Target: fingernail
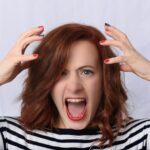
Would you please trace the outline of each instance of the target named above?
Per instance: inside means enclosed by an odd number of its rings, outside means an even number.
[[[104,63],[108,63],[109,61],[109,59],[105,59],[104,62]]]
[[[44,29],[44,26],[38,26],[38,28]]]
[[[105,22],[105,26],[112,26],[110,24],[106,23]]]
[[[100,44],[105,42],[107,40],[100,40],[99,42]]]
[[[33,57],[38,57],[40,55],[36,54],[33,54]]]

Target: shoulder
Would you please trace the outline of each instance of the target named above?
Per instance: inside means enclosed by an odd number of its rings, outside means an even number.
[[[147,118],[143,119],[135,119],[131,118],[131,120],[130,118],[127,124],[127,126],[142,126],[149,127],[150,123],[150,119],[145,119]]]
[[[14,138],[22,136],[26,134],[26,132],[23,127],[20,123],[18,117],[9,117],[3,116],[5,117],[0,117],[0,134],[2,135],[3,139],[3,140],[7,139],[11,140],[9,139],[14,139]]]
[[[18,122],[18,117],[14,117],[6,116],[0,116],[0,122]]]
[[[135,134],[133,135],[142,134],[148,134],[146,135],[150,134],[150,119],[145,119],[147,118],[143,119],[135,119],[131,118],[123,128],[122,126],[122,131],[127,134],[133,134],[131,135]]]
[[[114,145],[115,147],[116,145],[120,148],[117,149],[150,149],[150,131],[150,119],[136,119],[130,118],[128,121],[123,124],[118,134],[118,135],[115,140]]]
[[[21,126],[17,118],[18,117],[10,117],[4,116],[0,116],[0,128],[9,128],[13,126],[20,127],[21,127]]]

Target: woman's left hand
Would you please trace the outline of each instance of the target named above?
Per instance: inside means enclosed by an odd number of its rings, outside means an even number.
[[[121,70],[127,72],[132,72],[139,76],[140,77],[146,80],[150,80],[150,61],[148,60],[143,56],[133,47],[128,38],[125,34],[116,28],[107,24],[105,24],[105,32],[108,36],[112,37],[112,40],[104,40],[100,41],[100,45],[107,46],[114,46],[118,48],[123,51],[124,55],[122,56],[118,56],[113,58],[109,58],[104,61],[105,64],[108,64],[121,63],[120,66]]]

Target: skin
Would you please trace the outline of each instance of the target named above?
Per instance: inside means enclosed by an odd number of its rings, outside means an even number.
[[[22,33],[20,37],[18,39],[13,47],[8,53],[3,60],[0,61],[0,85],[7,83],[14,79],[20,72],[29,67],[29,63],[33,60],[37,59],[38,57],[38,55],[36,54],[25,54],[25,51],[29,44],[36,41],[41,41],[43,38],[44,37],[40,35],[44,30],[45,29],[41,26],[34,28],[29,30],[29,31]]]
[[[78,42],[73,44],[70,51],[70,56],[69,61],[65,69],[65,71],[62,75],[59,81],[57,82],[52,90],[51,94],[55,104],[59,112],[59,116],[57,128],[66,128],[81,129],[85,128],[91,123],[97,109],[98,108],[101,96],[101,69],[100,67],[97,48],[91,43],[87,41],[80,41]],[[87,106],[87,111],[85,117],[81,120],[76,121],[69,119],[66,112],[65,103],[65,98],[68,98],[66,97],[77,98],[82,97],[86,98],[87,103],[86,108]]]
[[[116,47],[121,50],[124,54],[123,56],[119,56],[112,58],[106,59],[108,60],[104,62],[107,64],[121,63],[123,64],[120,64],[120,69],[125,72],[132,72],[138,76],[146,80],[150,80],[150,61],[141,55],[133,46],[130,42],[126,34],[121,31],[113,26],[111,26],[105,25],[105,33],[109,36],[113,38],[110,40],[106,40],[100,41],[100,44],[104,46],[111,46]]]
[[[98,54],[95,47],[90,42],[81,42],[76,44],[72,47],[70,59],[67,68],[67,74],[61,78],[59,82],[54,87],[52,94],[60,115],[57,126],[61,128],[67,128],[82,129],[86,127],[91,123],[97,109],[101,95],[100,90],[101,92],[101,73],[98,64]],[[150,61],[145,58],[133,47],[128,38],[125,34],[116,28],[112,26],[105,26],[105,32],[108,36],[112,37],[112,40],[99,41],[102,46],[113,46],[118,48],[123,51],[123,55],[112,58],[107,58],[110,60],[103,62],[109,65],[115,63],[124,63],[120,67],[121,70],[127,72],[132,72],[138,76],[146,80],[150,80]],[[38,59],[38,55],[29,54],[29,55],[25,54],[25,50],[30,43],[37,41],[41,41],[44,37],[40,35],[45,29],[41,26],[29,30],[29,31],[23,33],[17,41],[13,48],[9,52],[4,59],[0,60],[0,85],[7,83],[14,79],[21,71],[28,68],[29,66],[28,64],[36,59]],[[73,97],[80,96],[85,96],[87,100],[87,110],[86,115],[84,119],[79,121],[73,121],[69,120],[66,114],[64,107],[64,99],[69,96]],[[89,75],[85,74],[84,68],[79,68],[85,65],[91,65],[95,66],[94,73]]]
[[[116,28],[112,26],[106,26],[105,24],[105,32],[108,36],[112,37],[112,40],[106,40],[102,42],[100,40],[100,44],[104,46],[111,46],[116,47],[121,50],[122,50],[124,54],[123,56],[119,56],[112,58],[108,58],[107,62],[105,61],[106,64],[120,63],[120,62],[125,64],[121,65],[120,64],[120,69],[125,72],[132,72],[138,76],[146,80],[150,80],[150,61],[148,60],[144,57],[133,47],[128,38],[123,32]],[[23,33],[17,41],[13,48],[8,53],[5,58],[0,61],[0,85],[2,85],[9,82],[15,78],[21,71],[28,68],[29,66],[30,61],[35,61],[33,60],[38,59],[38,55],[34,55],[32,54],[28,55],[24,53],[28,45],[33,42],[37,41],[41,41],[44,37],[39,35],[44,31],[44,26],[40,26]]]

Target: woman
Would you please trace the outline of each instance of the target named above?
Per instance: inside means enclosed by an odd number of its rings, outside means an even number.
[[[111,36],[114,40],[106,40],[102,33],[95,28],[90,26],[78,24],[67,24],[56,28],[48,33],[44,38],[41,34],[45,28],[41,26],[24,33],[19,39],[14,47],[0,64],[0,83],[3,84],[8,82],[15,78],[18,73],[24,69],[29,67],[29,72],[26,80],[24,89],[21,95],[22,103],[21,114],[19,118],[2,117],[0,121],[0,126],[1,136],[0,145],[6,149],[38,149],[42,150],[47,149],[116,149],[149,149],[150,139],[150,121],[145,119],[141,120],[134,120],[129,117],[126,108],[127,95],[120,78],[120,70],[133,72],[144,79],[150,80],[150,62],[137,52],[130,43],[125,34],[109,24],[105,24],[105,31],[107,35]],[[41,44],[35,49],[34,54],[28,56],[24,54],[27,45],[36,40],[42,40]],[[115,46],[119,48],[124,52],[124,56],[116,56],[108,46]]]

